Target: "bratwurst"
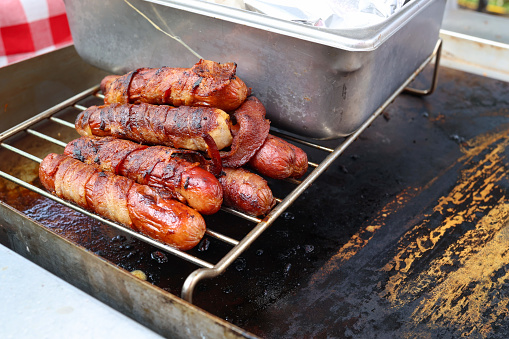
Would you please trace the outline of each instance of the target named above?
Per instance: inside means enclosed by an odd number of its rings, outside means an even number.
[[[163,188],[173,198],[192,207],[202,214],[214,214],[220,209],[223,198],[222,188],[218,180],[208,171],[200,167],[207,165],[201,155],[195,152],[171,148],[163,146],[151,146],[141,145],[128,140],[119,139],[112,137],[103,137],[85,136],[69,142],[63,153],[85,163],[99,166],[103,170],[127,177],[138,183],[150,186],[157,189]]]
[[[52,153],[45,157],[39,166],[39,177],[43,185],[52,193],[59,197],[73,202],[82,207],[114,221],[118,222],[136,231],[181,250],[188,250],[197,245],[204,235],[206,227],[203,217],[199,213],[175,200],[164,198],[148,186],[138,184],[127,178],[102,171],[97,167],[85,164],[67,156]]]
[[[235,75],[237,66],[235,63],[228,63],[220,64],[216,62],[202,59],[191,68],[177,68],[163,67],[158,69],[154,68],[141,68],[121,76],[112,75],[105,77],[101,83],[101,88],[105,97],[104,104],[121,103],[134,103],[165,104],[175,106],[194,106],[215,107],[227,111],[236,109],[246,98],[249,91],[244,82]]]

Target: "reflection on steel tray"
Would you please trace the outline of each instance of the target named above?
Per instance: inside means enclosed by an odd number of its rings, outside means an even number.
[[[325,147],[276,131],[271,132],[292,141],[330,153],[319,165],[310,161],[309,165],[315,169],[302,181],[292,179],[288,181],[296,185],[292,192],[282,199],[277,199],[278,203],[263,219],[253,217],[229,208],[221,208],[225,211],[255,224],[251,231],[241,240],[237,240],[209,228],[206,233],[207,235],[232,246],[231,250],[218,261],[214,263],[163,244],[148,237],[85,210],[75,205],[53,195],[6,172],[0,171],[0,176],[26,188],[100,221],[164,251],[194,264],[199,267],[186,278],[182,290],[182,298],[190,302],[193,298],[193,292],[198,284],[202,279],[215,277],[221,274],[312,184],[345,150],[401,92],[405,91],[418,95],[426,95],[432,93],[436,85],[441,48],[441,41],[439,40],[433,52],[425,61],[385,102],[382,106],[378,109],[364,122],[360,128],[334,149]],[[5,140],[20,133],[25,132],[65,148],[66,143],[36,130],[31,127],[37,123],[46,119],[58,124],[74,129],[74,124],[60,118],[54,115],[67,108],[74,107],[79,112],[87,108],[77,103],[90,96],[104,98],[99,92],[99,87],[95,86],[37,115],[0,135],[0,145],[4,148],[16,153],[36,162],[40,163],[43,159],[8,144]],[[419,90],[406,87],[435,58],[434,72],[430,88],[426,90]]]
[[[174,40],[157,30],[137,12],[123,1],[84,1],[66,0],[66,7],[77,53],[88,63],[113,73],[125,73],[142,65],[148,67],[172,66],[187,67],[195,63],[198,54],[201,58],[221,62],[234,61],[238,64],[237,75],[256,91],[256,95],[264,104],[273,126],[292,131],[303,136],[326,140],[347,136],[357,129],[431,53],[438,38],[446,0],[410,0],[402,9],[382,22],[366,28],[328,29],[301,24],[210,2],[194,0],[130,0],[129,3],[169,34]]]

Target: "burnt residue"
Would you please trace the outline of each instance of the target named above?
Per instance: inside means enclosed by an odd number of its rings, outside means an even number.
[[[199,76],[198,80],[195,80],[197,81],[193,84],[192,89],[193,90],[197,89],[201,82],[202,82],[203,78],[204,77]]]
[[[505,320],[509,309],[509,202],[509,84],[442,68],[438,90],[431,96],[423,98],[402,95],[386,110],[388,119],[378,118],[345,153],[222,275],[199,284],[193,298],[196,305],[253,333],[268,338],[382,338],[389,337],[408,338],[509,337],[509,320]],[[62,235],[128,271],[142,270],[149,282],[179,296],[184,279],[195,267],[35,194],[9,185],[0,187],[0,198]],[[253,224],[220,211],[204,218],[211,229],[241,240],[252,228]],[[219,260],[231,247],[208,237],[189,253],[213,262]],[[268,180],[275,196],[282,197],[295,186],[287,182]],[[324,157],[323,153],[305,148],[311,160],[317,162]],[[331,148],[340,141],[322,142]]]

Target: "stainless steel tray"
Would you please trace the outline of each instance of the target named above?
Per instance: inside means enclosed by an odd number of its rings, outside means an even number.
[[[298,134],[319,139],[332,139],[351,134],[405,81],[432,52],[437,40],[445,6],[445,0],[414,0],[409,2],[404,9],[381,24],[362,29],[328,30],[285,21],[254,13],[196,0],[153,0],[149,1],[129,0],[146,18],[122,0],[109,1],[95,0],[86,1],[66,0],[65,4],[76,49],[84,60],[109,72],[122,73],[141,67],[156,67],[160,66],[191,67],[201,57],[219,62],[234,61],[238,63],[238,74],[264,103],[273,125]],[[155,28],[148,20],[177,39],[173,39]]]

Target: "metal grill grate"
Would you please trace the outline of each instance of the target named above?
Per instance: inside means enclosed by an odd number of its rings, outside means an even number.
[[[271,133],[288,140],[329,153],[319,164],[309,162],[309,166],[314,169],[301,181],[293,179],[286,180],[296,185],[292,192],[283,198],[276,198],[277,204],[263,219],[254,217],[227,207],[222,207],[222,210],[255,224],[250,232],[239,241],[208,228],[205,234],[231,246],[231,250],[216,263],[212,263],[159,242],[116,223],[99,216],[53,195],[6,172],[0,171],[0,176],[37,193],[129,234],[133,237],[198,266],[198,268],[187,277],[182,289],[182,298],[191,302],[194,289],[200,280],[217,276],[224,272],[295,200],[337,159],[346,149],[383,111],[400,93],[406,90],[413,94],[422,95],[430,94],[435,88],[441,48],[441,41],[439,40],[434,51],[414,73],[370,116],[358,130],[344,140],[334,149],[326,147],[294,137],[284,133],[272,130]],[[65,148],[66,143],[30,128],[37,123],[46,120],[74,129],[74,124],[54,116],[56,114],[69,107],[75,107],[79,112],[88,108],[77,103],[92,96],[104,98],[99,92],[99,86],[95,86],[43,112],[5,132],[0,134],[0,146],[36,162],[40,163],[42,159],[15,147],[5,142],[8,138],[24,132]],[[406,88],[434,57],[436,57],[431,88],[425,91]]]

